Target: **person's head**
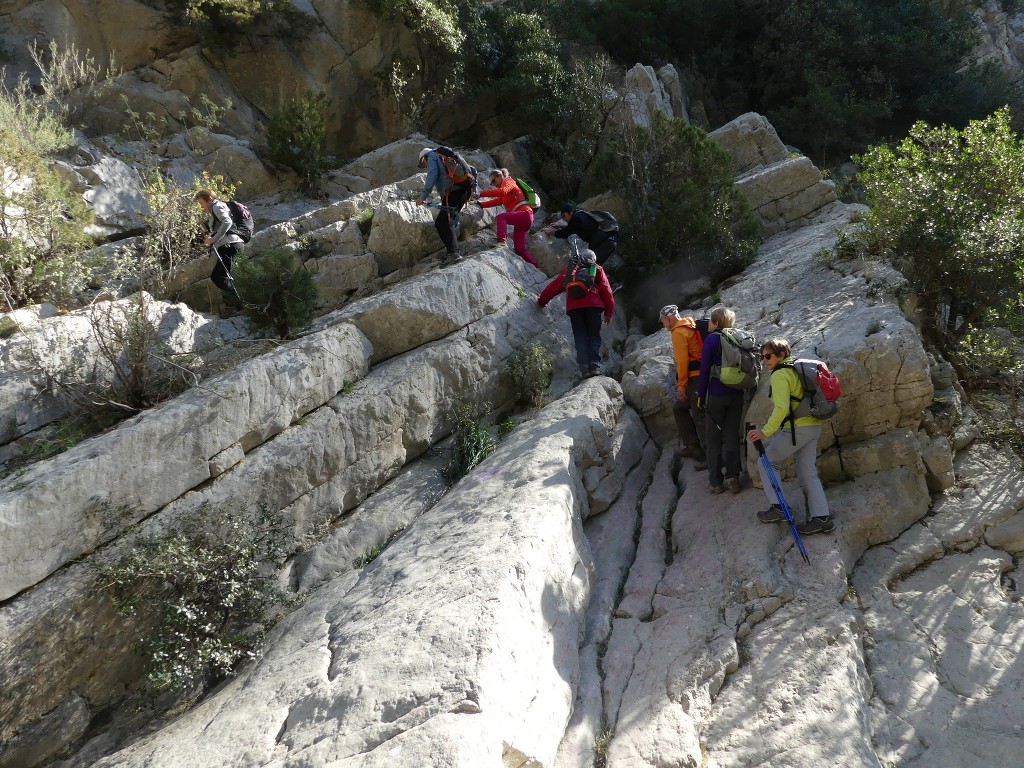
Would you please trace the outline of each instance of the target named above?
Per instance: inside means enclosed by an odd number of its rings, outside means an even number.
[[[506,168],[501,168],[497,170],[501,173],[501,174],[503,178],[508,178],[510,177],[510,173],[508,169]]]
[[[572,217],[576,210],[575,206],[570,204],[566,204],[562,206],[560,214],[562,219],[568,222]]]
[[[590,266],[596,264],[596,253],[590,249],[583,249],[579,251],[578,260],[581,265]]]
[[[217,200],[217,195],[212,190],[206,189],[201,189],[195,194],[195,199],[204,211],[208,211],[213,202]]]
[[[734,311],[724,307],[718,307],[712,311],[709,320],[709,329],[714,330],[718,328],[729,328],[734,327],[736,316]]]
[[[502,169],[492,169],[488,174],[488,178],[491,185],[495,187],[501,183],[503,176]]]
[[[674,304],[670,304],[661,308],[660,313],[660,320],[663,326],[664,327],[670,330],[677,324],[680,318],[678,311],[678,306]]]
[[[780,338],[772,338],[762,342],[760,350],[765,366],[772,371],[781,362],[790,356],[791,352],[791,347],[787,340]]]
[[[434,150],[430,147],[426,147],[421,150],[418,159],[418,167],[422,169],[426,167],[427,159],[428,155]]]

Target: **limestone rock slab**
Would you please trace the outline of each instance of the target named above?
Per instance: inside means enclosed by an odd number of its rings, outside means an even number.
[[[588,566],[590,557],[580,524],[582,478],[575,456],[593,462],[623,403],[617,387],[609,379],[592,379],[542,412],[427,513],[418,519],[357,578],[329,583],[273,633],[264,656],[217,695],[160,732],[98,762],[96,766],[263,765],[299,766],[330,761],[355,765],[438,764],[473,767],[551,762],[569,717],[578,673],[578,647],[589,589]],[[506,487],[519,480],[521,492],[510,497]]]
[[[137,520],[210,478],[209,459],[236,442],[248,451],[335,395],[347,381],[359,380],[368,369],[369,344],[355,328],[345,324],[292,342],[273,353],[250,361],[239,368],[117,427],[114,431],[89,439],[57,457],[35,464],[19,478],[17,488],[7,481],[0,494],[0,598],[6,598],[42,579],[68,561],[86,553],[118,533],[118,527],[110,528],[110,510],[128,506],[131,512],[121,525]],[[95,484],[96,477],[105,478],[102,487]]]

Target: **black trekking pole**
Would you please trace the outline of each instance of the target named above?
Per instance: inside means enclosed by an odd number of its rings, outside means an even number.
[[[805,562],[810,565],[809,557],[796,526],[791,510],[785,499],[779,479],[767,456],[761,440],[755,440],[754,444],[759,456],[760,464],[764,469],[788,524],[797,547]],[[753,425],[746,424],[746,432],[749,432]]]

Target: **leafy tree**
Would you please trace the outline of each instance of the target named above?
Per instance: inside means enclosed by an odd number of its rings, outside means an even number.
[[[890,259],[904,274],[919,299],[925,336],[955,358],[958,343],[984,320],[990,323],[1008,321],[1020,312],[1019,296],[1024,285],[1024,143],[1011,127],[1009,109],[1003,109],[982,120],[970,122],[964,130],[916,123],[906,138],[893,147],[877,146],[856,159],[870,210],[858,239],[860,247]]]

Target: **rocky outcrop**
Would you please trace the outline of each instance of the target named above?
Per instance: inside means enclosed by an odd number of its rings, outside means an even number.
[[[731,153],[737,173],[736,185],[747,199],[765,234],[770,235],[788,228],[808,223],[816,213],[836,200],[835,188],[832,182],[824,180],[820,172],[806,156],[790,157],[772,126],[760,115],[749,113],[739,117],[708,135]]]
[[[623,406],[617,386],[609,379],[593,379],[522,426],[474,473],[419,519],[361,574],[330,581],[277,631],[269,653],[212,701],[182,719],[174,730],[144,741],[96,765],[290,765],[355,760],[362,766],[425,763],[459,766],[550,764],[570,715],[585,613],[591,589],[592,556],[579,523],[588,515],[588,495],[614,479],[606,495],[619,496],[623,480],[611,467],[636,465],[643,439],[618,443],[633,450],[614,450],[609,440]],[[505,492],[511,483],[520,489],[512,499]],[[378,712],[393,713],[381,721]]]

